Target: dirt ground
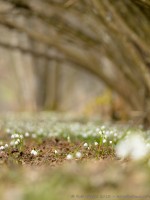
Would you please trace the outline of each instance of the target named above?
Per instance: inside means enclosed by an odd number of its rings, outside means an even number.
[[[0,154],[0,162],[9,165],[12,163],[15,163],[20,165],[37,166],[49,166],[53,167],[61,165],[69,161],[65,158],[69,153],[73,154],[79,151],[82,155],[82,157],[78,159],[74,159],[80,162],[90,160],[88,159],[93,159],[97,160],[102,159],[115,159],[115,156],[114,151],[112,147],[104,147],[106,146],[96,147],[92,146],[88,149],[83,146],[83,142],[77,141],[79,142],[69,142],[63,139],[53,138],[49,139],[44,140],[38,144],[37,141],[31,140],[26,140],[24,146],[23,151],[20,152],[17,148],[13,148],[9,151],[1,151]],[[31,150],[33,150],[34,149],[38,151],[38,155],[37,156],[31,155]],[[56,149],[58,153],[56,155],[55,151]]]

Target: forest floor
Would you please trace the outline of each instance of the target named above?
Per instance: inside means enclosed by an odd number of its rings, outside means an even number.
[[[142,126],[134,127],[130,125],[106,123],[102,122],[98,119],[90,120],[82,117],[78,118],[71,115],[66,115],[51,113],[35,114],[9,115],[1,116],[0,121],[0,199],[9,200],[50,200],[58,200],[103,199],[150,199],[150,155],[149,151],[150,137],[150,131],[143,131]],[[125,152],[124,149],[126,143]]]

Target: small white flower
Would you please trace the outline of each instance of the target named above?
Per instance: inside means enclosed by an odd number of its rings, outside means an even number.
[[[81,158],[82,156],[81,152],[77,152],[76,154],[76,158]]]
[[[23,135],[20,135],[20,139],[23,139]]]
[[[38,154],[39,153],[35,150],[31,150],[31,155],[37,156]]]
[[[68,160],[74,159],[72,158],[74,157],[70,154],[68,154],[66,158]]]
[[[97,146],[98,144],[98,142],[94,142],[94,145]]]
[[[86,143],[85,142],[83,146],[85,147],[88,147],[88,144]]]
[[[53,152],[56,154],[58,154],[58,151],[56,150]]]
[[[106,143],[106,139],[103,139],[103,143]]]
[[[18,139],[17,141],[14,142],[15,145],[18,145],[19,143]]]
[[[11,138],[14,139],[15,138],[14,133],[12,136],[11,134]]]
[[[109,141],[110,144],[112,144],[112,141]]]
[[[19,138],[19,134],[14,134],[14,138]]]
[[[4,146],[0,146],[0,150],[4,150],[6,148]]]
[[[20,139],[18,139],[17,140],[20,144]]]
[[[8,148],[8,144],[4,144],[6,145],[3,147]]]
[[[25,137],[29,137],[29,133],[27,131],[25,134]]]
[[[68,136],[67,139],[68,142],[70,142],[70,136]]]

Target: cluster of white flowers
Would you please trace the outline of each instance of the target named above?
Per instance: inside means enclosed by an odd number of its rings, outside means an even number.
[[[14,143],[16,146],[20,144],[21,140],[20,142],[20,139],[17,139]]]
[[[10,146],[16,146],[20,144],[21,142],[21,141],[18,137],[18,139],[10,141]]]
[[[124,158],[129,157],[135,160],[141,159],[142,158],[147,155],[147,154],[149,151],[147,147],[146,143],[144,139],[141,135],[129,135],[129,136],[119,142],[116,147],[116,153],[118,157]]]
[[[16,134],[12,134],[11,137],[13,139],[17,139],[18,138],[23,139],[23,135]]]
[[[4,150],[8,148],[10,146],[7,144],[0,146],[0,150]]]
[[[80,159],[82,156],[81,152],[76,152],[75,157],[78,159]],[[68,154],[66,157],[67,160],[72,160],[73,159],[73,155],[72,154]]]

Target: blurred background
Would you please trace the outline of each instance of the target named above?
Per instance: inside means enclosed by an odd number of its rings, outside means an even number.
[[[103,117],[103,119],[126,120],[134,117],[148,125],[150,121],[150,84],[150,18],[149,9],[150,5],[149,0],[144,2],[140,0],[113,1],[111,0],[82,0],[84,1],[72,0],[0,0],[0,112],[13,111],[48,111],[53,110],[67,112],[73,112],[89,116],[96,115]]]

